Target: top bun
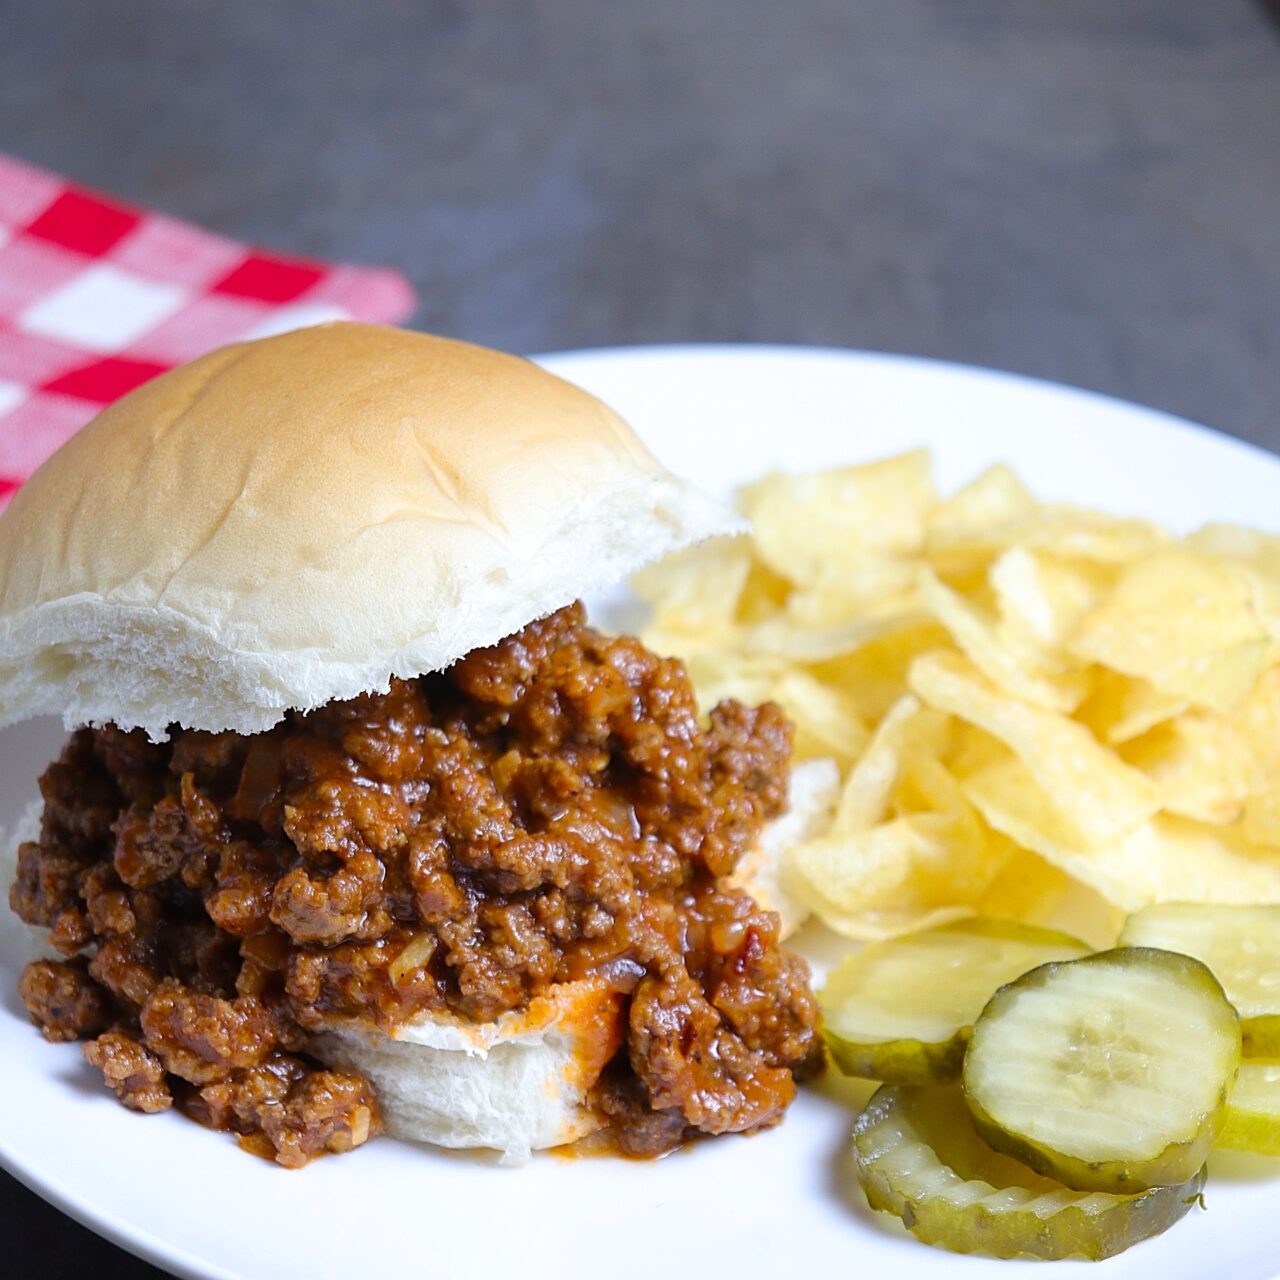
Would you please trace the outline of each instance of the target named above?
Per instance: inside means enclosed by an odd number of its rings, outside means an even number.
[[[162,738],[170,725],[248,733],[267,729],[292,709],[309,709],[443,667],[672,550],[738,527],[732,517],[664,470],[617,415],[592,396],[525,360],[456,341],[375,326],[339,322],[224,348],[147,383],[104,411],[39,469],[0,518],[0,725],[43,713],[61,714],[68,726],[111,723]]]

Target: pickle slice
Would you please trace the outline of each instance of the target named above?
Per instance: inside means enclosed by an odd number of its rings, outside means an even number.
[[[847,1074],[909,1085],[958,1079],[970,1027],[996,988],[1045,962],[1087,955],[1088,945],[1067,935],[1005,920],[973,918],[868,945],[845,959],[831,974],[819,996],[827,1041],[836,1064]]]
[[[1196,957],[1210,968],[1241,1017],[1245,1055],[1280,1058],[1280,904],[1244,905],[1184,903],[1166,903],[1147,907],[1128,917],[1118,944],[1157,947]]]
[[[1227,1097],[1240,1060],[1241,1041],[1238,1018],[1210,970],[1196,959],[1167,951],[1134,947],[1098,953],[1081,959],[1042,966],[997,991],[974,1025],[963,1068],[963,1087],[977,1130],[989,1144],[1074,1189],[1124,1193],[1185,1182],[1202,1166],[1225,1117]]]
[[[1217,1140],[1219,1147],[1271,1156],[1280,1155],[1280,1061],[1246,1060],[1242,1063],[1229,1100],[1225,1122]]]
[[[1093,1260],[1107,1258],[1166,1229],[1185,1214],[1204,1185],[1203,1168],[1182,1186],[1157,1188],[1133,1195],[1073,1191],[1037,1174],[1015,1160],[991,1150],[977,1135],[958,1088],[882,1085],[854,1124],[854,1150],[859,1179],[872,1208],[895,1215],[922,1241],[958,1252],[983,1253],[1003,1258],[1026,1256],[1050,1260],[1078,1256]]]

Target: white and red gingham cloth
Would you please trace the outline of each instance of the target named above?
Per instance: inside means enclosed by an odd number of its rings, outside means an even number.
[[[285,257],[214,234],[163,214],[133,208],[25,163],[0,154],[0,507],[45,458],[107,404],[157,374],[224,344],[337,318],[392,322],[405,318],[414,307],[414,291],[397,272]]]

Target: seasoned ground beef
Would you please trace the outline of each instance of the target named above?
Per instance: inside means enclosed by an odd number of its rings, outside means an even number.
[[[348,1150],[379,1130],[376,1098],[364,1079],[320,1068],[305,1056],[309,1032],[355,1018],[387,1028],[424,1013],[451,1013],[482,1022],[522,1007],[553,984],[602,974],[629,1000],[625,1044],[595,1090],[623,1151],[653,1155],[695,1133],[747,1132],[777,1122],[794,1093],[794,1078],[821,1064],[816,1009],[803,962],[778,947],[778,919],[721,882],[769,819],[783,811],[791,729],[777,706],[717,705],[703,728],[683,666],[586,627],[580,606],[570,606],[440,673],[299,715],[258,736],[176,730],[164,745],[112,728],[78,731],[44,777],[41,839],[22,847],[10,904],[26,922],[47,926],[68,963],[36,962],[22,977],[22,999],[50,1039],[95,1038],[85,1051],[127,1106],[158,1111],[173,1097],[186,1112],[293,1166],[322,1150]]]
[[[103,1072],[106,1083],[114,1090],[122,1104],[131,1109],[151,1113],[168,1109],[172,1104],[172,1097],[161,1061],[136,1038],[127,1031],[110,1031],[83,1045],[84,1056],[89,1063]]]
[[[40,960],[27,965],[19,981],[19,996],[47,1039],[54,1042],[71,1041],[95,1035],[106,1028],[113,1019],[112,1002],[89,974],[88,967],[81,957],[69,963]]]

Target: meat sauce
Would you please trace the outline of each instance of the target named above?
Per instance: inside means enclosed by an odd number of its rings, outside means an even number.
[[[22,846],[10,905],[26,922],[46,927],[64,961],[34,961],[21,976],[21,999],[49,1040],[85,1039],[84,1053],[125,1105],[148,1113],[176,1106],[288,1166],[356,1146],[380,1129],[377,1096],[361,1075],[324,1067],[306,1055],[310,1033],[354,1019],[386,1029],[421,1015],[447,1013],[482,1022],[523,1007],[553,984],[602,976],[626,1000],[623,1045],[594,1086],[592,1099],[623,1153],[653,1156],[698,1133],[748,1132],[776,1123],[794,1095],[794,1080],[822,1064],[817,1012],[803,961],[778,946],[778,919],[723,881],[764,824],[784,809],[791,729],[778,707],[720,703],[703,726],[682,664],[591,629],[575,604],[442,672],[287,719],[259,736],[176,730],[163,745],[111,727],[78,731],[40,781],[44,804],[40,840]]]

